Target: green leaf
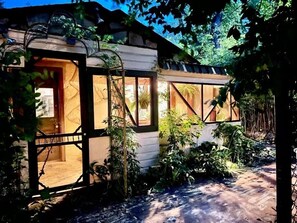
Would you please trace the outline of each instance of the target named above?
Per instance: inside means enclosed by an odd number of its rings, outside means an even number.
[[[40,195],[43,200],[45,200],[51,198],[50,191],[48,187],[46,187],[46,188],[40,191]]]

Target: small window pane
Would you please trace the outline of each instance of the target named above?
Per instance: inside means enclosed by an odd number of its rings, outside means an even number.
[[[126,77],[125,80],[125,98],[126,104],[134,121],[136,122],[136,78],[134,77]],[[129,124],[133,124],[127,110],[127,120]]]
[[[108,98],[107,85],[107,81],[106,76],[100,76],[94,75],[93,78],[93,94],[94,114],[94,128],[97,129],[102,129],[107,127],[107,124],[103,122],[105,121],[108,116]]]
[[[214,105],[211,105],[212,101],[219,95],[219,91],[222,86],[212,85],[204,85],[203,88],[203,116],[204,120],[208,122],[223,121],[230,121],[230,99],[229,101],[230,96],[228,94],[226,102],[223,104],[223,108],[218,105],[213,109]]]
[[[175,108],[178,113],[181,114],[194,115],[193,111],[191,110],[194,110],[197,115],[201,117],[201,85],[195,84],[182,84],[174,83],[175,88],[171,86],[171,93],[170,102],[171,108]],[[186,102],[187,102],[189,106],[187,106]]]
[[[138,78],[138,110],[139,126],[142,126],[151,125],[151,79],[149,78]]]
[[[212,100],[218,95],[219,90],[217,87],[215,88],[211,85],[203,85],[203,119],[206,121],[216,121],[216,113],[215,108],[212,112],[213,106],[214,105],[211,105]],[[207,120],[206,118],[207,116]]]
[[[40,93],[40,97],[39,97],[42,103],[42,105],[38,107],[38,108],[36,111],[36,115],[37,117],[46,118],[50,118],[54,117],[54,95],[53,88],[38,88],[36,91],[36,93]]]
[[[230,94],[228,93],[226,101],[223,105],[223,107],[220,107],[219,104],[216,108],[216,121],[229,121],[231,120],[230,109]]]
[[[232,121],[239,121],[240,119],[240,111],[238,107],[234,104],[235,100],[233,96],[231,96],[231,100],[232,104],[231,103],[232,115]]]

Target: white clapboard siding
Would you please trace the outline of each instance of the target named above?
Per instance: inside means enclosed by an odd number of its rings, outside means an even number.
[[[124,45],[118,45],[117,47],[117,51],[121,58],[122,58],[124,66],[125,69],[129,70],[153,71],[152,70],[156,67],[157,63],[157,50],[145,48],[128,46]]]
[[[137,158],[143,171],[146,169],[150,166],[156,165],[158,161],[159,155],[159,143],[158,132],[149,132],[147,133],[137,133],[136,137],[137,141],[140,145],[140,147],[137,151]],[[106,159],[108,155],[109,143],[109,137],[105,137],[90,138],[89,141],[89,157],[90,163],[96,161],[100,164],[103,164],[105,157]]]
[[[197,144],[199,145],[204,142],[208,141],[209,142],[214,142],[218,144],[218,145],[222,145],[223,141],[222,139],[214,138],[212,135],[213,130],[219,125],[216,123],[206,123],[206,124],[203,128],[201,132],[201,136],[197,139]],[[241,125],[240,121],[236,122],[229,122],[229,124],[236,125]]]
[[[48,50],[60,52],[69,52],[81,54],[86,54],[86,50],[83,44],[82,43],[78,41],[74,46],[66,44],[65,40],[60,36],[49,35],[47,39],[36,39],[31,42],[28,47],[31,48],[35,49]],[[26,34],[22,31],[16,30],[14,30],[9,32],[9,36],[14,39],[19,43],[23,43],[24,41],[24,34]]]
[[[124,69],[128,70],[151,71],[156,68],[157,60],[157,50],[132,46],[120,45],[110,44],[106,44],[112,49],[117,52],[123,62]],[[36,39],[29,44],[29,48],[49,50],[60,52],[70,52],[80,54],[87,54],[85,47],[81,42],[77,41],[76,45],[72,46],[65,43],[63,37],[50,35],[47,39]],[[9,36],[14,39],[19,43],[23,43],[24,35],[24,31],[12,30],[9,32]],[[103,64],[101,60],[87,59],[87,66],[92,67],[99,64],[101,65]],[[93,45],[92,41],[85,41],[89,47]],[[90,47],[88,50],[92,50]],[[105,45],[102,49],[104,50]]]
[[[137,133],[137,139],[138,143],[142,146],[137,150],[137,159],[139,160],[142,170],[146,170],[148,167],[156,165],[158,163],[159,153],[160,152],[159,147],[159,133],[157,132],[150,132],[146,133]]]
[[[176,82],[191,83],[208,84],[218,84],[223,85],[229,81],[230,80],[227,80],[213,79],[212,74],[209,74],[209,78],[202,78],[198,77],[198,76],[194,78],[194,77],[191,78],[181,77],[165,78],[161,80],[163,81],[169,81]]]

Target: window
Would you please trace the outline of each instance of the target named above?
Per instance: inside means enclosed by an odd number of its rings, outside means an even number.
[[[212,101],[219,95],[219,91],[222,85],[193,84],[193,83],[179,83],[169,82],[169,104],[170,108],[174,108],[180,114],[194,115],[198,115],[203,121],[208,122],[233,121],[239,121],[239,107],[235,106],[234,99],[230,94],[227,95],[227,99],[222,108],[219,105],[215,106],[212,105]],[[164,87],[164,83],[161,83],[163,91],[167,88]],[[163,94],[160,91],[159,94]],[[163,108],[159,110],[165,110]]]
[[[36,88],[36,93],[40,93],[40,95],[39,99],[41,100],[42,104],[42,106],[38,107],[38,109],[36,111],[36,115],[37,117],[48,118],[54,117],[54,93],[52,88],[38,88],[37,90]]]
[[[232,121],[236,121],[240,120],[240,111],[238,107],[237,107],[235,103],[235,98],[234,100],[233,96],[231,96],[231,108],[232,116],[231,114],[232,120]]]
[[[152,99],[154,99],[153,92],[153,84],[156,79],[153,75],[144,76],[140,71],[139,77],[125,75],[125,97],[126,119],[129,125],[133,127],[137,127],[139,131],[152,131],[158,128],[155,122],[157,122],[157,117],[153,118],[153,103],[158,103]],[[106,75],[94,75],[94,72],[92,76],[93,87],[93,102],[92,100],[94,114],[93,121],[94,130],[102,130],[106,128],[107,124],[105,121],[109,114],[120,116],[122,112],[121,108],[122,78],[114,75],[110,83]],[[109,103],[108,97],[110,97],[111,105],[107,104]],[[108,89],[110,86],[110,93],[108,93]],[[112,109],[114,108],[120,108],[118,109]]]
[[[229,121],[231,120],[230,107],[230,93],[227,97],[227,101],[223,104],[223,108],[218,105],[214,107],[211,103],[219,94],[220,85],[203,85],[203,108],[204,106],[203,113],[203,117],[204,121],[208,122],[225,121]]]
[[[190,84],[172,83],[170,89],[170,107],[175,108],[179,114],[198,115],[201,117],[201,85],[195,84]]]
[[[93,96],[94,116],[94,128],[97,129],[103,129],[107,127],[107,125],[104,121],[108,116],[108,97],[107,78],[106,76],[98,75],[94,75],[93,78]]]
[[[152,79],[145,77],[126,77],[125,82],[125,93],[126,105],[128,109],[127,119],[130,124],[137,126],[148,126],[152,124],[152,93],[151,86]]]

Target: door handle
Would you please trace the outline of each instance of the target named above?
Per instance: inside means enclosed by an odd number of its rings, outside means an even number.
[[[54,126],[57,130],[59,127],[59,123],[58,122],[54,122]]]

